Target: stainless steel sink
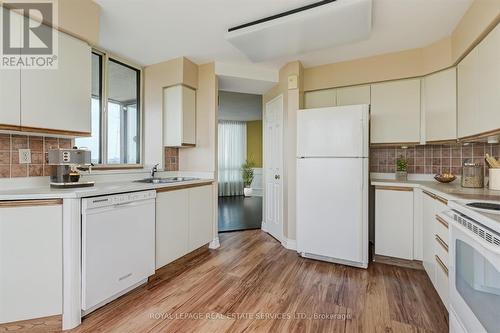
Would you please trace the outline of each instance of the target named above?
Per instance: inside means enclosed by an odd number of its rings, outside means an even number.
[[[148,178],[140,180],[138,180],[135,182],[146,183],[156,184],[169,183],[174,183],[188,181],[198,180],[200,178],[188,177],[176,177],[158,178],[154,177],[156,178]]]

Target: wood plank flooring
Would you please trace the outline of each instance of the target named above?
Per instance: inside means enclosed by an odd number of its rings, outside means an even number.
[[[300,258],[294,251],[286,250],[277,241],[260,230],[247,231],[221,234],[221,248],[217,250],[200,249],[164,268],[155,275],[146,286],[141,287],[87,316],[80,327],[70,331],[75,333],[100,332],[448,332],[448,315],[424,271],[372,262],[367,270],[359,269]],[[58,331],[41,324],[37,332]],[[23,331],[22,325],[12,330],[8,332]]]
[[[261,228],[262,218],[262,197],[255,196],[251,197],[237,196],[230,196],[226,197],[218,197],[218,228],[219,232],[236,231],[242,230],[259,229]]]

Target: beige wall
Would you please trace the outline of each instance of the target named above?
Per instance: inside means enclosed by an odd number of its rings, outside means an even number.
[[[353,85],[420,76],[428,74],[454,65],[494,27],[500,20],[500,0],[475,0],[450,36],[425,47],[369,57],[365,58],[308,68],[304,70],[304,90],[306,91]]]
[[[158,163],[163,167],[164,162],[163,135],[163,88],[178,84],[185,84],[196,89],[198,86],[198,66],[184,57],[174,59],[145,67],[143,71],[144,79],[144,160],[145,166],[151,166]]]
[[[283,148],[284,162],[282,180],[283,178],[283,214],[284,236],[289,239],[296,239],[295,199],[296,155],[295,157],[296,145],[296,114],[298,109],[302,106],[303,84],[302,80],[303,76],[303,69],[302,65],[298,60],[287,64],[280,69],[279,78],[279,83],[263,96],[263,110],[265,110],[265,104],[282,93],[283,97],[283,103],[284,117],[283,122],[284,126],[283,141]],[[298,89],[288,89],[288,76],[297,74],[299,87]]]
[[[58,0],[59,22],[59,28],[63,31],[73,35],[88,42],[92,45],[99,46],[100,21],[101,9],[99,5],[92,0]]]
[[[218,93],[218,85],[217,78],[215,74],[215,63],[210,63],[198,66],[198,70],[196,110],[196,147],[192,148],[184,148],[179,150],[179,170],[186,171],[212,172],[216,174],[217,170],[217,115]]]

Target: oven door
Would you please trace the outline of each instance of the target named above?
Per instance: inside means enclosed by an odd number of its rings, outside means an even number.
[[[450,252],[451,258],[450,273],[450,302],[452,310],[466,331],[470,333],[489,332],[498,332],[500,325],[500,247],[489,243],[458,223],[454,221],[451,225],[451,237]]]

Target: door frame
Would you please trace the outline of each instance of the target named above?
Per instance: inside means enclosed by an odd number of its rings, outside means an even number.
[[[267,188],[267,157],[268,143],[266,135],[267,113],[268,105],[278,100],[281,100],[281,126],[282,130],[281,137],[281,170],[282,176],[280,184],[280,190],[281,194],[280,199],[280,206],[281,228],[279,238],[276,239],[281,243],[285,240],[284,229],[284,190],[284,180],[285,182],[284,171],[285,166],[284,159],[284,134],[285,130],[284,123],[285,125],[284,116],[284,94],[280,94],[264,104],[265,106],[263,112],[263,179],[264,183],[263,190],[263,203],[262,207],[263,211],[262,214],[263,220],[260,228],[265,232],[269,234],[267,226],[266,216]]]

